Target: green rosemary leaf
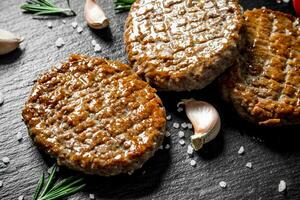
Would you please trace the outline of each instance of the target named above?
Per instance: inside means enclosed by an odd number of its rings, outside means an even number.
[[[37,200],[39,194],[44,184],[44,173],[42,173],[42,175],[39,180],[38,183],[38,184],[33,196],[33,200]]]
[[[37,200],[57,200],[67,196],[69,196],[79,191],[84,187],[85,187],[85,184],[82,184],[82,185],[70,188],[68,188],[62,191],[55,193],[50,193],[46,196],[43,197]]]
[[[43,190],[42,189],[43,186],[45,181],[44,178],[44,172],[42,175],[39,181],[36,189],[34,195],[33,200],[58,200],[64,197],[66,197],[75,193],[82,189],[87,184],[83,183],[83,178],[74,177],[72,176],[68,178],[64,179],[59,182],[55,184],[54,185],[55,179],[55,175],[57,167],[58,166],[54,165],[49,176],[45,186]]]
[[[51,2],[53,1],[47,0],[27,0],[26,3],[23,4],[19,7],[22,9],[27,12],[33,13],[33,14],[37,15],[62,14],[68,16],[73,16],[77,14],[70,8],[70,5],[69,0],[67,0],[67,5],[68,3],[69,8],[62,8],[58,7]]]
[[[136,0],[116,0],[114,1],[115,5],[115,10],[118,12],[124,12],[130,10],[131,6],[135,1]]]
[[[44,196],[46,193],[50,188],[49,188],[54,181],[54,177],[56,170],[57,166],[55,164],[52,168],[51,173],[49,177],[45,187],[42,192],[40,196]]]

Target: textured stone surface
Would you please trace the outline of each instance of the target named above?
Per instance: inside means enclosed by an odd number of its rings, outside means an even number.
[[[259,129],[240,121],[235,113],[221,101],[214,84],[204,90],[191,93],[160,93],[167,110],[168,114],[172,114],[172,120],[168,122],[168,128],[172,135],[163,143],[171,146],[169,150],[159,150],[153,159],[146,163],[145,167],[131,176],[122,176],[110,178],[104,178],[96,176],[87,176],[86,181],[88,185],[85,191],[74,195],[68,199],[80,200],[89,199],[89,194],[94,193],[96,199],[212,199],[216,200],[229,199],[253,199],[272,200],[289,199],[293,200],[300,199],[300,162],[299,127],[294,127],[287,129]],[[8,1],[0,1],[0,27],[22,35],[25,39],[21,49],[0,58],[0,90],[4,93],[5,102],[0,108],[0,178],[3,182],[0,192],[0,200],[7,200],[16,199],[23,194],[25,200],[30,199],[35,186],[42,171],[46,172],[53,162],[33,145],[21,117],[21,111],[34,81],[38,75],[60,61],[66,59],[70,53],[78,53],[108,57],[126,62],[123,41],[123,24],[127,14],[114,14],[112,0],[102,1],[102,5],[111,20],[110,31],[96,32],[87,28],[83,20],[83,4],[81,0],[72,0],[72,6],[78,14],[76,18],[64,18],[66,24],[59,18],[44,20],[34,20],[31,15],[22,14],[18,8],[21,0]],[[197,164],[194,168],[190,164],[191,160],[186,152],[189,142],[190,130],[185,130],[186,134],[184,147],[178,144],[179,139],[177,134],[179,130],[171,127],[173,123],[187,121],[184,112],[178,113],[176,105],[180,99],[191,97],[206,100],[216,105],[221,114],[223,124],[221,133],[216,140],[209,144],[201,151],[193,154]],[[287,11],[291,7],[286,4],[277,4],[275,0],[242,0],[241,3],[248,8],[265,6],[271,8]],[[278,193],[278,183],[283,179],[287,185],[287,192]],[[102,48],[102,52],[96,54],[91,42],[94,38]],[[75,19],[84,31],[80,34],[70,25]],[[60,37],[64,39],[65,45],[59,49],[55,45],[55,41]],[[23,132],[23,140],[19,142],[15,137],[18,132]],[[9,157],[10,162],[6,167],[1,160],[5,156]],[[62,168],[61,175],[77,173]],[[243,145],[246,152],[242,155],[238,155],[238,149]],[[222,181],[227,182],[227,188],[222,189],[218,184]],[[253,166],[251,170],[245,167],[246,162],[252,162]],[[53,28],[49,29],[46,24],[51,20]]]

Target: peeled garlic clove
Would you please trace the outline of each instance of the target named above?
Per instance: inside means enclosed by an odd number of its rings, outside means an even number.
[[[86,0],[85,8],[84,9],[84,13],[86,21],[89,26],[94,29],[102,29],[108,27],[109,23],[109,21],[104,12],[101,8],[96,2],[96,0]]]
[[[206,102],[201,101],[197,101],[192,99],[190,100],[184,100],[185,108],[187,116],[193,125],[194,129],[194,135],[191,136],[191,140],[193,148],[196,150],[198,150],[202,148],[204,144],[209,142],[215,138],[218,134],[220,130],[221,124],[221,122],[220,117],[216,109],[210,104]]]
[[[23,39],[19,37],[18,37],[12,33],[8,31],[0,29],[0,55],[3,55],[8,53],[14,50],[19,47],[19,45],[22,41]]]

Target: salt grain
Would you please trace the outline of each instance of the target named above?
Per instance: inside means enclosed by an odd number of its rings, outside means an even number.
[[[173,127],[177,129],[178,129],[180,125],[178,124],[180,123],[175,123],[177,122],[173,123]]]
[[[96,53],[101,51],[102,48],[101,48],[99,44],[96,44],[94,48],[94,50]]]
[[[238,151],[239,156],[240,155],[244,154],[244,147],[242,145]]]
[[[3,105],[4,101],[4,95],[0,90],[0,106]]]
[[[170,135],[172,134],[168,131],[167,130],[165,136],[168,137],[172,136]]]
[[[278,191],[281,192],[285,191],[286,189],[286,182],[282,180],[280,180],[280,182],[278,186]]]
[[[166,144],[165,147],[165,149],[170,149],[170,145],[168,144]]]
[[[181,140],[180,138],[179,143],[182,147],[185,143],[186,142],[182,139]]]
[[[77,22],[72,22],[71,24],[74,29],[77,28],[78,24]]]
[[[162,150],[163,148],[162,144],[161,146],[160,144],[159,149]]]
[[[2,160],[4,164],[8,164],[10,161],[11,160],[7,157],[3,157]]]
[[[22,195],[18,197],[18,200],[23,200],[24,198],[24,196]]]
[[[178,134],[179,138],[181,138],[185,137],[185,133],[183,131],[179,131]]]
[[[3,182],[4,181],[0,180],[0,189],[3,185]]]
[[[171,115],[167,115],[166,118],[169,122],[172,118],[172,116]]]
[[[188,130],[189,129],[193,129],[193,127],[191,123],[187,123]]]
[[[60,48],[61,47],[65,44],[64,40],[62,38],[58,38],[55,43],[56,47]]]
[[[49,22],[47,23],[47,27],[51,29],[52,28],[52,24],[53,23]]]
[[[77,31],[79,34],[82,33],[83,29],[82,27],[77,27]]]
[[[22,133],[20,132],[19,131],[16,135],[16,139],[19,141],[23,140],[22,139]]]
[[[180,107],[178,109],[177,107],[177,112],[182,112],[184,110],[182,109],[184,108]]]
[[[185,122],[181,124],[181,127],[184,129],[186,129],[188,126],[186,122]]]
[[[91,199],[95,199],[95,195],[93,194],[89,194],[89,198]]]
[[[221,188],[226,188],[227,187],[227,183],[225,181],[221,181],[219,184]]]
[[[66,20],[62,20],[63,24],[67,23],[66,22]]]
[[[192,155],[194,151],[193,147],[190,145],[188,145],[187,152],[189,155]]]
[[[251,169],[252,167],[252,163],[251,162],[247,162],[245,166],[246,166],[246,167]]]
[[[190,163],[190,165],[194,167],[195,165],[196,167],[196,161],[195,160],[191,160]]]
[[[95,40],[92,40],[92,44],[94,47],[97,43]]]

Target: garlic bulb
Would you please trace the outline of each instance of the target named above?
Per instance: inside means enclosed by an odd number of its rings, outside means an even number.
[[[8,31],[0,29],[0,55],[3,55],[8,53],[14,50],[19,47],[19,45],[22,41],[23,39],[19,37],[18,37],[12,33]]]
[[[101,8],[96,2],[96,0],[86,0],[84,11],[85,18],[87,23],[91,28],[96,29],[102,29],[108,27],[109,23],[109,21],[104,12]]]
[[[202,148],[204,144],[209,142],[215,138],[218,134],[220,130],[221,124],[220,116],[219,115],[216,109],[210,104],[206,102],[201,101],[197,101],[192,99],[190,100],[184,100],[185,108],[187,116],[193,125],[194,129],[194,135],[191,136],[191,140],[192,146],[195,150],[198,150]]]

